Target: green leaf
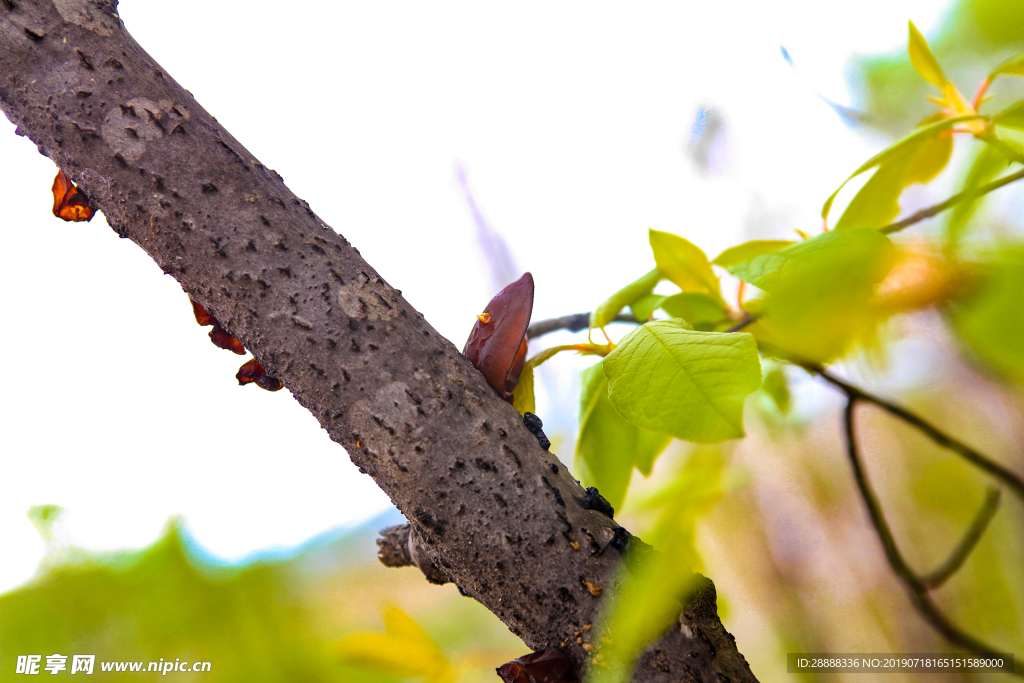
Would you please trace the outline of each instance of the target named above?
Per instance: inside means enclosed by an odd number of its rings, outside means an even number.
[[[671,438],[668,434],[647,430],[625,421],[614,409],[608,397],[608,382],[601,363],[596,363],[581,374],[582,386],[580,408],[580,433],[577,440],[576,459],[581,480],[587,484],[596,486],[613,507],[618,509],[624,500],[634,465],[647,477],[657,455],[661,453]]]
[[[993,124],[1016,130],[1024,130],[1024,99],[1012,105],[1006,109],[994,115],[991,120]]]
[[[1001,251],[996,263],[988,268],[989,278],[978,292],[963,301],[952,311],[952,322],[960,338],[990,367],[998,373],[1018,383],[1024,384],[1024,318],[1021,314],[1021,294],[1024,290],[1024,247],[1018,246]]]
[[[636,318],[642,322],[650,319],[655,311],[660,308],[662,303],[667,297],[663,295],[654,294],[650,294],[634,302],[630,305],[631,311]]]
[[[544,349],[527,360],[520,374],[520,379],[513,392],[513,405],[521,415],[527,412],[536,413],[535,402],[534,369],[559,353],[565,351],[575,351],[582,355],[605,355],[610,345],[602,345],[587,343],[579,344],[561,345]]]
[[[527,412],[536,413],[536,409],[534,387],[534,365],[525,365],[520,374],[519,381],[513,391],[513,404],[515,408],[521,415]]]
[[[616,292],[591,313],[591,327],[598,328],[604,327],[612,321],[622,309],[649,295],[660,280],[662,276],[661,272],[656,268]]]
[[[649,240],[658,268],[664,276],[678,286],[684,292],[704,292],[721,301],[719,281],[703,251],[698,247],[682,237],[666,232],[649,230]]]
[[[813,238],[731,267],[730,271],[740,279],[768,292],[779,287],[788,273],[804,268],[813,261],[821,261],[825,267],[846,263],[870,262],[882,244],[892,246],[887,237],[873,231],[841,232],[834,231],[821,234]]]
[[[791,240],[753,240],[727,249],[712,261],[713,264],[723,267],[728,267],[751,259],[762,254],[773,252],[795,243]]]
[[[991,81],[1000,75],[1013,75],[1024,76],[1024,54],[1020,54],[1009,58],[997,66],[988,76],[988,80]]]
[[[660,514],[652,529],[643,535],[660,551],[646,555],[644,561],[623,567],[616,580],[619,587],[602,607],[597,629],[603,659],[602,666],[591,667],[588,683],[620,683],[631,680],[630,672],[636,658],[647,645],[665,631],[668,626],[679,618],[681,602],[685,605],[692,592],[695,579],[694,569],[700,570],[701,561],[696,549],[696,527],[698,519],[709,512],[727,488],[723,472],[724,460],[717,449],[703,449],[692,453],[681,470],[670,478],[668,485],[646,507],[658,510]]]
[[[946,167],[952,152],[953,140],[951,136],[940,134],[930,138],[923,138],[913,145],[908,146],[884,162],[853,198],[835,225],[835,230],[855,228],[880,228],[890,223],[900,212],[899,198],[906,187],[914,183],[927,183]]]
[[[923,79],[936,86],[941,90],[948,81],[923,36],[912,22],[909,22],[909,38],[908,49],[910,60],[914,68]]]
[[[609,383],[609,397],[612,404],[621,415],[634,424],[698,443],[714,443],[743,436],[742,410],[745,397],[761,386],[761,372],[756,344],[749,334],[693,331],[676,319],[646,323],[628,335],[602,364]]]
[[[762,389],[771,399],[780,413],[784,415],[788,413],[791,406],[791,396],[785,371],[781,365],[775,365],[765,376]]]
[[[31,522],[45,541],[49,543],[54,540],[52,528],[54,524],[63,511],[63,507],[53,504],[31,506],[28,512],[28,517]]]
[[[965,179],[963,191],[967,193],[990,181],[1007,166],[1007,159],[996,147],[985,145],[976,157]],[[956,245],[962,237],[968,223],[984,197],[974,197],[965,199],[952,208],[946,228],[947,239],[950,245]]]
[[[665,298],[660,308],[673,318],[680,318],[695,326],[702,324],[713,324],[722,321],[726,316],[725,308],[718,300],[706,294],[692,292],[673,295]]]
[[[858,342],[871,337],[881,317],[874,294],[874,287],[886,276],[894,261],[894,248],[886,236],[870,229],[827,232],[811,239],[732,267],[733,274],[765,291],[757,323],[748,328],[758,338],[807,361],[826,362],[839,356]]]
[[[910,148],[916,148],[922,141],[929,140],[960,123],[986,118],[980,115],[964,115],[962,116],[943,119],[935,123],[917,129],[880,152],[863,164],[841,184],[825,203],[822,210],[822,218],[827,220],[830,209],[837,195],[851,179],[869,170],[901,156]]]

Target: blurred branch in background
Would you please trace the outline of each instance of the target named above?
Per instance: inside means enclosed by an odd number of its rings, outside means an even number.
[[[844,429],[848,456],[859,493],[867,508],[871,522],[882,544],[887,561],[909,592],[913,605],[926,621],[952,643],[974,653],[988,656],[1001,654],[996,650],[971,636],[953,624],[938,608],[929,595],[929,586],[909,566],[898,549],[894,538],[869,481],[859,454],[856,438],[854,416],[856,406],[861,397],[856,393],[847,393],[847,401],[844,413]],[[988,495],[998,501],[998,492]],[[973,547],[972,543],[967,545],[967,552]],[[1019,673],[1024,677],[1024,670]]]
[[[520,276],[522,271],[517,265],[507,241],[501,232],[495,229],[487,219],[478,203],[469,180],[468,172],[462,163],[455,163],[455,177],[473,220],[476,231],[477,240],[483,255],[482,263],[486,265],[491,284],[491,291],[497,291]]]
[[[971,190],[966,190],[952,196],[947,200],[921,210],[901,220],[880,228],[879,231],[885,234],[895,233],[921,221],[935,216],[965,201],[973,201],[993,191],[1024,178],[1024,168],[990,183]]]

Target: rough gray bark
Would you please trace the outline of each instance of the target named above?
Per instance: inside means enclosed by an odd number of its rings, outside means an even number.
[[[359,468],[372,476],[404,513],[436,566],[462,589],[489,608],[533,649],[560,647],[582,667],[589,656],[574,634],[593,622],[598,603],[583,581],[610,589],[621,554],[610,545],[615,522],[578,504],[584,492],[556,458],[540,448],[513,408],[498,398],[471,364],[361,258],[357,250],[327,226],[273,172],[262,165],[129,37],[116,14],[116,0],[0,0],[0,103],[7,117],[86,192],[118,234],[133,240],[239,339],[347,451]],[[638,681],[699,680],[755,680],[716,614],[713,585],[707,582],[674,627],[649,651],[634,677]]]

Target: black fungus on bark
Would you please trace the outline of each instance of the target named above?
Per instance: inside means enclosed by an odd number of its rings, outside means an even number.
[[[536,415],[527,411],[523,416],[523,422],[527,429],[536,436],[541,447],[546,450],[550,450],[550,441],[543,431],[543,424],[540,418]]]

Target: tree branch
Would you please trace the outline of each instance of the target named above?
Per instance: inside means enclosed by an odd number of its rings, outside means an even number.
[[[868,511],[870,520],[881,542],[888,563],[906,589],[915,608],[929,624],[951,643],[976,654],[990,656],[1002,654],[957,627],[941,612],[932,600],[924,581],[913,572],[900,553],[877,498],[869,482],[860,457],[855,434],[854,412],[857,402],[863,399],[856,394],[847,393],[847,402],[844,412],[844,431],[849,459],[857,488]]]
[[[961,566],[981,538],[998,509],[1001,496],[1001,490],[997,488],[990,488],[982,505],[972,522],[961,539],[944,562],[933,571],[920,577],[923,585],[930,589],[938,588],[946,582]]]
[[[573,635],[594,622],[600,604],[580,579],[604,586],[611,594],[621,558],[610,542],[618,525],[609,518],[579,504],[585,493],[558,459],[542,449],[513,407],[496,396],[479,372],[343,239],[288,190],[280,176],[259,162],[130,38],[115,11],[116,0],[20,0],[0,3],[0,106],[9,119],[85,191],[118,234],[136,242],[294,394],[362,471],[370,474],[409,520],[420,548],[446,577],[491,610],[534,650],[560,646],[581,670],[589,656]],[[634,681],[755,679],[711,609],[689,625],[689,639],[673,628],[655,645],[636,671]]]
[[[950,436],[919,416],[900,406],[863,390],[837,377],[821,366],[814,364],[797,362],[796,364],[813,373],[842,390],[845,394],[875,405],[920,431],[938,445],[956,453],[980,469],[986,472],[1008,486],[1024,501],[1024,480],[1020,476],[997,463],[960,441]]]
[[[567,330],[573,332],[581,331],[589,328],[591,312],[563,316],[535,322],[528,327],[527,338],[532,339],[559,330]],[[612,322],[636,324],[642,323],[631,314],[620,314],[615,317]]]
[[[921,221],[939,214],[966,200],[974,200],[993,191],[1024,178],[1024,169],[1023,169],[971,190],[966,190],[955,195],[940,203],[921,210],[906,218],[883,227],[878,230],[884,234],[890,234],[898,232]]]

